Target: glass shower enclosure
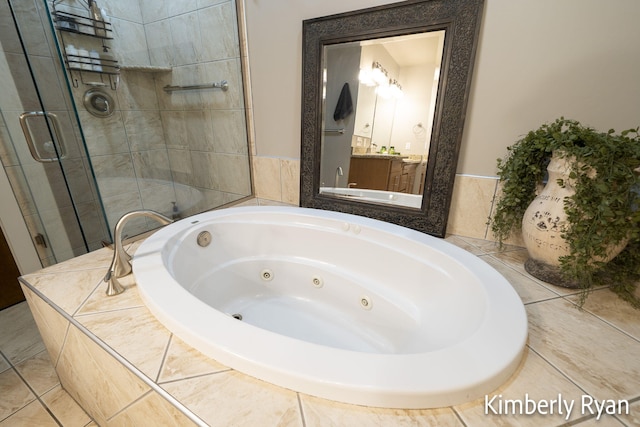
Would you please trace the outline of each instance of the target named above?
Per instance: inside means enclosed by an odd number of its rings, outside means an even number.
[[[122,0],[53,0],[0,0],[0,78],[3,95],[0,99],[0,158],[43,266],[53,264],[98,248],[111,240],[111,231],[122,214],[139,209],[151,209],[177,219],[237,201],[252,194],[236,1],[184,2],[161,2]],[[125,234],[136,235],[158,226],[143,219],[128,225]]]

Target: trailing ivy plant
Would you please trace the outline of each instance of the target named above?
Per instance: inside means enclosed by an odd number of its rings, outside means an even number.
[[[576,194],[564,200],[564,209],[567,215],[567,223],[562,231],[562,236],[569,244],[569,254],[560,258],[560,270],[566,279],[579,283],[583,290],[580,304],[584,303],[589,290],[595,285],[606,285],[636,308],[640,309],[640,297],[635,294],[636,287],[640,281],[640,177],[638,172],[640,165],[640,137],[638,128],[617,133],[612,129],[607,132],[599,132],[576,121],[561,117],[553,123],[545,124],[534,130],[508,148],[508,155],[503,159],[498,159],[498,175],[503,185],[494,214],[490,221],[492,230],[501,244],[513,233],[521,229],[523,214],[541,187],[552,154],[568,160],[571,166],[569,180]],[[625,249],[611,261],[607,263],[597,260],[605,256],[609,247],[621,243],[627,238],[628,243]],[[570,184],[559,179],[558,184],[563,187]]]

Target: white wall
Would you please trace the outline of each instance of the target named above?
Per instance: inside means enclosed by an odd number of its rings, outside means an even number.
[[[507,147],[529,130],[563,115],[602,130],[613,128],[620,130],[640,125],[640,26],[636,23],[640,12],[640,0],[485,0],[485,9],[458,171],[459,173],[489,176],[495,175],[496,158],[503,156]],[[337,13],[390,3],[384,0],[308,0],[292,2],[287,0],[246,0],[246,7],[257,151],[258,156],[299,159],[300,140],[302,20]]]

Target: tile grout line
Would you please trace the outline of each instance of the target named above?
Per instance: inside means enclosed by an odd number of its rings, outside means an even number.
[[[169,350],[170,347],[173,340],[174,334],[172,333],[171,332],[165,348],[160,364],[158,370],[158,372],[154,381],[158,384],[161,375],[163,371]]]
[[[306,421],[303,408],[301,396],[300,397],[300,392],[296,392],[298,404],[299,409],[302,423],[302,427],[306,427]]]

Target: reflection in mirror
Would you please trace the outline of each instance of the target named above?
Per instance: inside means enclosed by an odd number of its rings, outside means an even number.
[[[441,237],[445,234],[472,75],[472,71],[482,14],[483,0],[408,0],[351,12],[303,20],[302,108],[302,128],[300,206],[351,213],[394,223]]]
[[[323,131],[321,135],[321,180],[319,193],[332,196],[350,198],[364,202],[385,203],[420,209],[430,144],[444,43],[445,30],[330,45],[324,46],[323,91]]]

